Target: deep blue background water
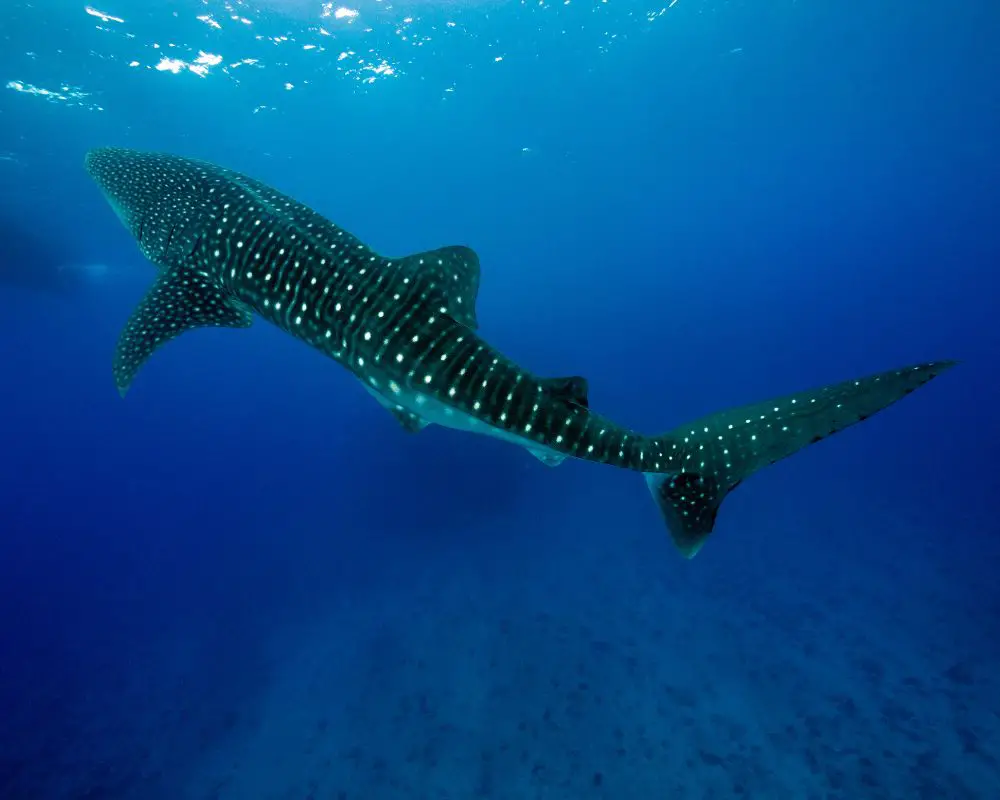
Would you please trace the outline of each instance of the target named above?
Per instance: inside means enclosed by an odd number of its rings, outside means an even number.
[[[998,380],[1000,58],[995,47],[1000,11],[988,3],[706,3],[682,0],[669,10],[633,3],[359,5],[356,19],[321,18],[322,3],[234,4],[235,21],[221,4],[115,2],[107,22],[71,2],[5,4],[0,34],[0,211],[65,264],[107,264],[108,274],[71,298],[0,286],[0,796],[15,798],[1000,798],[1000,530],[995,516]],[[474,246],[484,265],[478,312],[484,335],[537,374],[586,374],[594,407],[641,430],[659,431],[714,410],[922,360],[960,358],[963,365],[891,410],[754,477],[724,504],[716,534],[693,562],[679,559],[638,476],[575,462],[550,471],[513,447],[434,428],[410,437],[343,370],[268,326],[188,334],[157,353],[122,402],[109,374],[115,337],[154,274],[81,168],[86,149],[107,144],[167,150],[240,169],[301,199],[388,255],[456,243]],[[165,55],[189,63],[201,51],[224,56],[205,73],[153,69]]]

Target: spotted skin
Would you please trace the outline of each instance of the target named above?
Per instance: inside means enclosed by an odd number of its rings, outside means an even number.
[[[755,471],[877,412],[947,369],[953,362],[925,363],[717,414],[662,435],[647,436],[619,425],[589,409],[588,384],[582,377],[539,378],[501,354],[478,335],[475,307],[480,278],[479,259],[469,247],[453,246],[401,258],[386,258],[303,204],[247,176],[203,162],[165,154],[102,147],[87,154],[86,167],[149,260],[160,269],[155,284],[128,321],[118,343],[113,368],[117,387],[124,396],[139,370],[157,348],[187,330],[202,327],[248,327],[256,314],[348,368],[407,431],[415,432],[432,423],[491,436],[518,444],[552,467],[569,456],[643,473],[679,551],[688,558],[696,554],[713,528],[724,495]]]

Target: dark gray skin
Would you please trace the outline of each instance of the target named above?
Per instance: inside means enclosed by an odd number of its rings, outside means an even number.
[[[432,423],[516,443],[551,466],[569,457],[642,473],[678,550],[688,558],[695,556],[714,527],[717,511],[727,493],[755,471],[876,413],[948,369],[954,362],[928,362],[717,413],[660,435],[645,435],[619,425],[590,409],[587,381],[581,377],[539,378],[498,351],[479,334],[475,308],[479,284],[479,258],[467,247],[449,247],[400,258],[386,258],[308,207],[247,176],[204,162],[163,154],[104,148],[88,153],[86,167],[148,259],[161,270],[155,284],[131,316],[119,341],[114,363],[115,381],[123,396],[141,367],[158,347],[186,331],[201,327],[248,327],[258,316],[347,368],[412,433]]]

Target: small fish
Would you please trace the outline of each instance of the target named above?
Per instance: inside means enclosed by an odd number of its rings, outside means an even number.
[[[399,258],[385,257],[309,208],[252,178],[211,164],[166,154],[103,147],[87,154],[85,166],[160,275],[133,313],[119,339],[112,372],[123,397],[140,368],[158,347],[188,330],[201,327],[247,328],[257,315],[345,366],[408,432],[433,424],[490,436],[522,446],[545,464],[555,466],[569,456],[642,473],[679,552],[693,558],[713,530],[720,505],[729,492],[755,471],[874,414],[953,366],[951,360],[919,364],[711,415],[661,435],[646,435],[619,425],[590,408],[587,382],[582,376],[539,378],[495,349],[479,334],[475,308],[480,279],[479,259],[471,249],[457,245]]]

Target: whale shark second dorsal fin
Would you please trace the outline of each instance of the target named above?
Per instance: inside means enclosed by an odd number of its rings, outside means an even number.
[[[589,384],[585,377],[578,376],[568,376],[542,379],[538,382],[554,394],[571,403],[584,408],[589,408]]]

